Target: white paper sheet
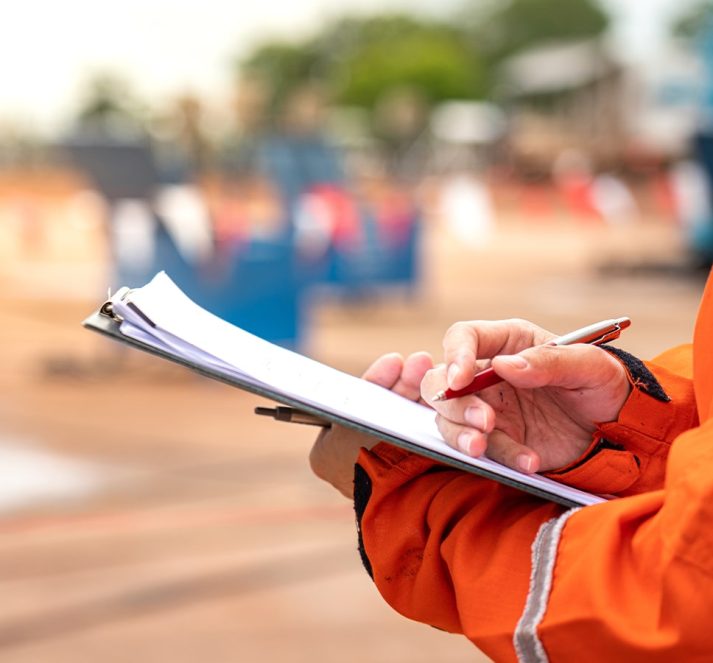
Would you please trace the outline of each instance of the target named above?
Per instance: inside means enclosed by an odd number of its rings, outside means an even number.
[[[433,409],[399,396],[385,389],[268,342],[230,324],[196,305],[164,273],[160,272],[148,285],[132,291],[126,299],[114,302],[114,309],[124,320],[121,327],[122,334],[192,362],[229,375],[238,376],[254,385],[263,385],[278,393],[338,416],[487,471],[584,505],[602,502],[604,498],[563,485],[538,475],[525,475],[486,458],[472,458],[448,446],[437,430]]]

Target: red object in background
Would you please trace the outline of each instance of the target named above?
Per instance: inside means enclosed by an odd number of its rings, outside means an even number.
[[[212,212],[214,230],[216,242],[219,246],[224,245],[240,244],[247,241],[247,215],[244,205],[238,201],[227,198],[216,204]]]
[[[412,225],[414,221],[415,213],[414,207],[410,198],[406,193],[391,188],[375,205],[375,212],[380,234],[386,242],[392,245],[401,245],[407,242]]]
[[[520,189],[520,200],[521,214],[529,220],[551,221],[555,212],[552,197],[552,189],[550,185],[543,184],[523,183]]]
[[[581,221],[588,222],[596,221],[601,223],[602,219],[594,204],[592,197],[592,179],[586,176],[576,174],[566,175],[561,177],[559,183],[559,189],[570,213]]]
[[[656,212],[667,218],[680,222],[680,216],[676,200],[675,192],[671,180],[671,175],[667,172],[661,171],[653,176],[650,181],[651,191],[651,197],[655,207]]]
[[[343,189],[334,185],[324,184],[312,187],[309,191],[309,195],[317,197],[327,210],[333,244],[339,247],[346,247],[353,246],[362,240],[362,234],[358,206],[351,195]]]

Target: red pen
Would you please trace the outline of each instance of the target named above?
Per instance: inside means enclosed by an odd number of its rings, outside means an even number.
[[[583,343],[599,345],[618,338],[623,330],[630,326],[631,320],[625,317],[599,322],[555,338],[543,345],[550,346],[570,345],[577,343]],[[432,400],[437,402],[475,393],[500,382],[504,380],[490,367],[475,375],[471,383],[463,388],[455,390],[449,388],[438,392]]]

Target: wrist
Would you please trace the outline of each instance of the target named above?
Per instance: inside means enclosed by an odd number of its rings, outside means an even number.
[[[679,433],[695,425],[697,417],[691,380],[648,362],[644,362],[621,350],[607,346],[601,346],[622,364],[631,388],[615,419],[598,424],[588,448],[577,460],[546,475],[556,480],[591,492],[624,495],[633,494],[660,488],[663,483],[666,461],[671,443]]]

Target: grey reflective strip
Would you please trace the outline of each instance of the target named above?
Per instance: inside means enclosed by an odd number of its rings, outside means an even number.
[[[548,663],[548,657],[537,634],[537,629],[545,613],[551,589],[552,578],[560,536],[566,521],[580,509],[576,508],[568,511],[563,514],[544,523],[540,528],[532,546],[532,564],[529,590],[524,611],[516,627],[513,638],[515,650],[520,663]]]

